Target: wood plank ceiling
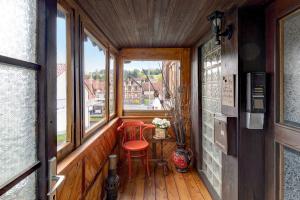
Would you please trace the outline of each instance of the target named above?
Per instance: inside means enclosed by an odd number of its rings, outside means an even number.
[[[207,20],[207,16],[213,11],[217,9],[223,11],[228,9],[235,5],[242,5],[246,0],[75,0],[79,5],[83,9],[110,40],[115,47],[119,49],[124,48],[163,47],[191,47],[210,30],[210,25]]]

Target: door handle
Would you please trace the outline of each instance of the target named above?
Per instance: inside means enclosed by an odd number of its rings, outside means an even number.
[[[54,194],[59,187],[63,182],[65,180],[65,176],[63,175],[54,175],[56,176],[52,176],[51,181],[55,181],[56,182],[54,186],[52,188],[48,193],[47,195],[50,196]]]
[[[47,192],[48,200],[56,200],[56,191],[61,185],[65,179],[65,176],[63,175],[58,175],[57,172],[57,161],[55,156],[48,161],[49,163],[48,183],[48,192],[49,190],[48,194]]]

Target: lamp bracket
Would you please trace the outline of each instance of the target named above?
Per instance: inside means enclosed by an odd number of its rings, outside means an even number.
[[[233,27],[231,23],[229,26],[228,24],[224,32],[218,34],[218,36],[225,37],[227,37],[229,41],[232,37],[233,31]]]

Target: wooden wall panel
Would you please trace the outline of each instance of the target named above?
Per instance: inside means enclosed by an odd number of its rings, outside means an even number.
[[[81,199],[82,195],[82,182],[83,178],[82,173],[83,169],[83,165],[81,160],[79,160],[79,161],[71,166],[66,170],[62,172],[60,172],[60,174],[64,174],[66,177],[66,178],[61,187],[59,187],[57,194],[57,199],[60,200],[70,200],[70,199],[74,200]]]
[[[87,193],[84,199],[87,200],[98,200],[103,199],[104,192],[102,192],[106,189],[104,187],[106,176],[107,178],[108,172],[109,163],[110,162],[106,161],[104,166],[103,169],[96,178],[95,182],[94,183]]]
[[[108,173],[108,158],[109,154],[114,153],[119,154],[117,143],[117,135],[116,131],[119,121],[119,117],[110,122],[88,140],[81,146],[63,160],[58,164],[58,173],[66,176],[66,180],[64,182],[62,186],[58,191],[57,198],[59,200],[87,199],[89,200],[93,199],[98,200],[103,195],[103,184]]]

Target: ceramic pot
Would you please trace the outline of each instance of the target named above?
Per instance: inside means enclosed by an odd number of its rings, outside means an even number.
[[[119,183],[120,185],[119,177],[117,173],[117,155],[113,154],[109,156],[109,169],[108,176],[106,180],[105,187],[107,195],[106,198],[108,200],[116,200],[118,197],[118,193]]]
[[[177,145],[177,149],[174,151],[172,156],[173,162],[175,166],[177,171],[183,173],[187,172],[188,170],[193,157],[193,153],[192,153],[191,149],[187,149],[186,150],[185,145]]]

